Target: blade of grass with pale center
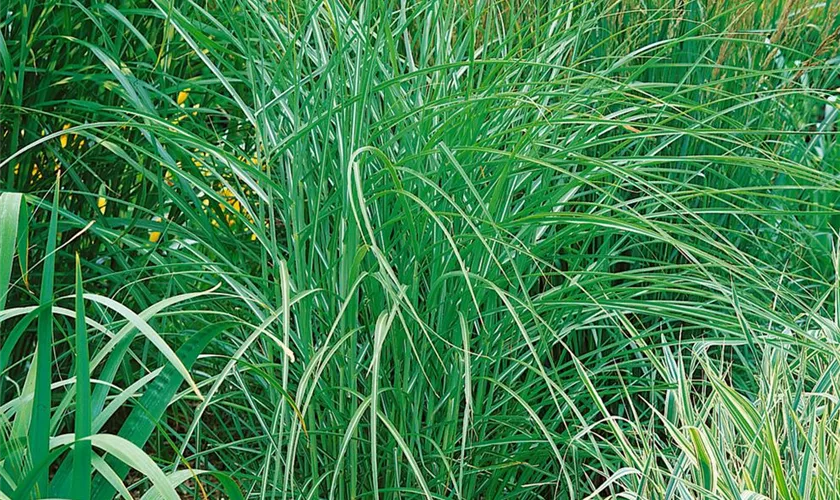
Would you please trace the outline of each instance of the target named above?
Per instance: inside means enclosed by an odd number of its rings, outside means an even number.
[[[9,287],[12,265],[14,259],[15,245],[18,235],[18,225],[20,209],[22,201],[22,196],[17,193],[0,193],[0,311],[4,310]]]

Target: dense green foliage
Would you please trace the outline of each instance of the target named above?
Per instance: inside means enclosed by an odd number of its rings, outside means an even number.
[[[352,0],[132,0],[90,4],[70,0],[3,0],[0,9],[0,462],[0,498],[158,497],[551,499],[556,498],[834,499],[840,484],[840,153],[837,144],[840,21],[836,2],[784,1]]]

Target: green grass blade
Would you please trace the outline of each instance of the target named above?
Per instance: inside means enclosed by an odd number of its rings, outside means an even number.
[[[708,493],[714,494],[716,488],[717,478],[716,466],[714,462],[714,455],[709,451],[710,445],[707,440],[696,427],[689,427],[688,429],[691,440],[694,445],[694,455],[698,464],[700,479],[700,486]]]
[[[39,464],[45,460],[49,451],[51,403],[52,357],[53,329],[53,316],[51,308],[47,307],[40,312],[38,320],[37,349],[37,366],[34,393],[34,404],[31,425],[29,429],[30,451],[33,464]],[[42,274],[42,279],[39,300],[42,307],[54,301],[53,291],[54,287],[55,260],[59,207],[59,181],[57,177],[55,184]],[[38,475],[36,481],[36,493],[46,497],[48,490],[48,472],[45,467]]]
[[[15,243],[18,238],[18,225],[22,196],[17,193],[0,193],[0,311],[4,310],[9,288],[9,283],[15,250],[16,250]]]
[[[89,357],[87,327],[85,323],[85,312],[81,268],[78,254],[76,254],[75,319],[76,347],[76,362],[75,441],[73,456],[73,498],[80,500],[86,500],[91,498],[91,442],[87,439],[91,433],[91,402]]]

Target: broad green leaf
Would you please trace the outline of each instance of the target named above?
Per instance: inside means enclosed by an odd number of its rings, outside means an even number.
[[[149,383],[143,395],[120,428],[119,436],[138,446],[143,446],[151,435],[179,387],[183,382],[183,378],[174,366],[168,364],[160,374]],[[237,326],[232,322],[224,322],[205,327],[191,337],[178,349],[177,354],[187,368],[191,367],[199,355],[215,337],[225,330]],[[113,491],[98,478],[94,483],[95,495],[91,498],[106,499],[113,495]],[[118,478],[123,479],[128,471],[127,465],[106,458]],[[73,479],[60,471],[56,475],[56,482],[60,474],[63,485],[72,484]]]

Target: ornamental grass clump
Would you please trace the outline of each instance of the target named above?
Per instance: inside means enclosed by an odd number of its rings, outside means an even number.
[[[839,487],[840,159],[837,147],[840,18],[834,2],[602,1],[361,1],[125,0],[118,5],[8,0],[0,18],[0,498],[445,498],[831,499]]]

